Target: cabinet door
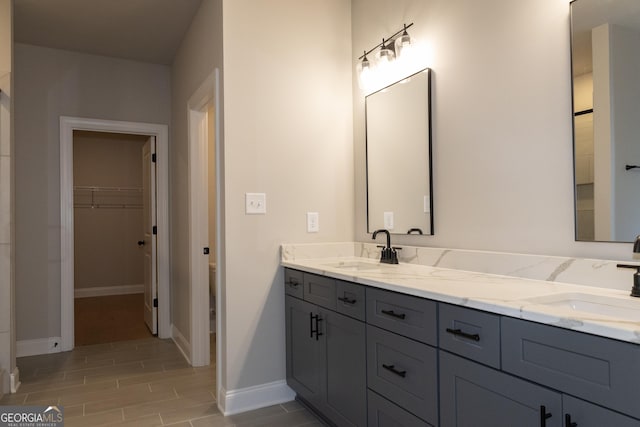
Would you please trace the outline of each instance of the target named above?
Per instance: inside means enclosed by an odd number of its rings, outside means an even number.
[[[562,427],[562,417],[561,396],[556,392],[456,356],[440,350],[441,374],[440,380],[441,412],[441,427]]]
[[[571,427],[574,422],[576,427],[602,427],[606,426],[625,427],[640,427],[640,421],[606,409],[576,398],[564,394],[562,398],[565,421],[564,427]]]
[[[314,317],[319,314],[317,306],[287,295],[285,300],[286,318],[286,363],[287,383],[298,395],[322,412],[325,392],[325,385],[324,380],[325,376],[324,367],[326,363],[324,359],[325,354],[321,349],[324,344],[323,335],[318,336],[314,331],[316,327],[316,321]]]
[[[321,331],[326,343],[324,348],[326,363],[326,415],[338,426],[359,426],[363,427],[367,426],[366,373],[366,332],[364,323],[332,311],[321,310]]]

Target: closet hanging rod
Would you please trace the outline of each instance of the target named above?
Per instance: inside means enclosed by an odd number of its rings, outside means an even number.
[[[74,208],[78,208],[103,209],[143,209],[143,206],[137,204],[135,205],[117,204],[74,204]]]
[[[93,191],[97,192],[101,191],[120,192],[142,192],[144,188],[140,187],[113,187],[91,186],[74,186],[73,188],[74,190],[89,191]]]

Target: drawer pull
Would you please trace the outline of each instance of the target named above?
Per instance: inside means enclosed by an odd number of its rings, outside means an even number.
[[[387,370],[401,377],[406,377],[406,371],[399,371],[395,369],[395,365],[387,365],[383,364],[382,366]]]
[[[382,313],[386,315],[394,317],[400,319],[405,319],[406,315],[403,313],[396,313],[392,310],[381,310]]]
[[[341,301],[346,304],[353,305],[358,301],[355,299],[350,299],[346,297],[339,297],[338,300]]]
[[[578,424],[576,422],[572,422],[571,419],[571,415],[569,414],[565,414],[565,427],[577,427]]]
[[[299,286],[299,282],[291,280],[288,283],[288,285],[292,288],[297,288]]]
[[[546,427],[546,420],[552,417],[552,414],[546,412],[546,407],[543,405],[541,405],[540,408],[540,426],[542,427]]]
[[[450,333],[454,335],[463,337],[472,340],[476,341],[480,341],[480,336],[477,334],[471,334],[464,332],[460,329],[456,329],[446,328],[446,332]]]

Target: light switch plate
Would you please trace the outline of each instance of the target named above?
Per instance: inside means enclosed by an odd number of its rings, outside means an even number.
[[[312,233],[319,232],[319,213],[317,212],[307,212],[307,232]]]
[[[266,193],[245,193],[245,214],[266,214]]]

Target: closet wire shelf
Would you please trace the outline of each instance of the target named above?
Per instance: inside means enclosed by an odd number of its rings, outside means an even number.
[[[143,189],[136,187],[114,187],[92,186],[74,186],[74,208],[89,209],[143,209],[142,193]]]

